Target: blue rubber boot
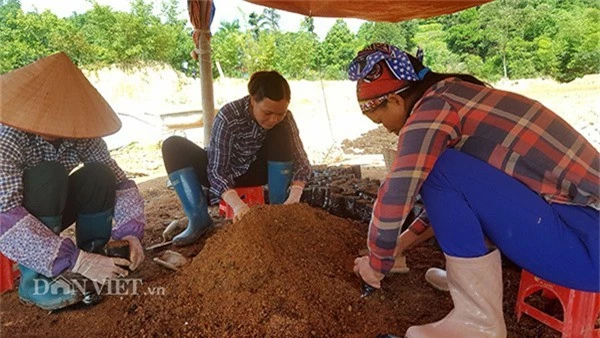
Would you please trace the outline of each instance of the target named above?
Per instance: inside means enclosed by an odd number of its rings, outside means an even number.
[[[101,212],[89,214],[80,214],[77,216],[76,227],[76,241],[79,248],[85,251],[100,254],[104,254],[103,249],[110,239],[112,230],[113,210],[112,208]]]
[[[74,285],[60,276],[53,278],[48,278],[31,269],[19,264],[20,274],[21,273],[18,291],[19,297],[23,302],[33,304],[45,310],[51,311],[60,309],[78,303],[83,300],[83,295],[76,289]],[[54,233],[59,234],[62,229],[62,216],[54,216],[52,217],[38,217],[39,220],[50,228]]]
[[[288,194],[288,190],[292,177],[293,161],[284,162],[268,161],[268,176],[269,198],[269,204],[282,204],[287,198]]]
[[[185,213],[188,219],[188,226],[184,231],[173,238],[173,244],[176,246],[184,246],[192,244],[198,240],[209,228],[213,222],[212,218],[208,215],[208,207],[206,198],[193,168],[188,167],[173,172],[169,174],[169,179],[181,202]]]

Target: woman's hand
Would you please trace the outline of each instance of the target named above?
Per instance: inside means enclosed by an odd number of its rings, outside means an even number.
[[[233,210],[234,214],[234,218],[233,221],[236,222],[242,219],[243,217],[250,209],[248,205],[242,201],[237,192],[233,189],[229,189],[224,192],[221,197]]]
[[[123,239],[128,241],[129,243],[130,256],[129,259],[131,263],[129,267],[132,271],[136,270],[144,259],[145,258],[144,251],[139,239],[135,236],[125,236]]]
[[[294,184],[290,186],[288,198],[286,200],[283,204],[285,205],[290,204],[299,203],[300,200],[304,189],[303,184],[301,185]]]
[[[244,202],[244,204],[235,209],[234,210],[234,217],[233,222],[237,222],[241,220],[246,213],[250,210],[250,207],[246,204]]]
[[[104,284],[108,280],[115,279],[119,277],[124,277],[128,275],[128,271],[123,268],[131,265],[131,262],[126,259],[122,258],[107,257],[99,254],[90,253],[80,250],[79,255],[73,268],[72,267],[72,272],[81,274],[93,281]]]
[[[381,281],[385,276],[384,274],[377,272],[370,267],[369,260],[369,256],[363,256],[355,259],[354,264],[354,272],[366,283],[373,287],[377,288],[381,288]]]

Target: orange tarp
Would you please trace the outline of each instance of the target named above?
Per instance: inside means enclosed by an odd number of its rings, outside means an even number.
[[[395,0],[377,0],[373,1],[357,0],[245,0],[248,2],[264,6],[315,17],[356,18],[372,21],[380,21],[395,22],[418,18],[425,18],[452,13],[489,2],[492,0],[471,0],[421,1]]]

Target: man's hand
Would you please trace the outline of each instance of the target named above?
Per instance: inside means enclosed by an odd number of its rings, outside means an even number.
[[[363,256],[355,259],[354,263],[354,267],[353,269],[356,274],[366,283],[376,288],[381,288],[381,281],[385,276],[384,274],[377,272],[370,267],[369,260],[369,256]]]
[[[127,240],[129,243],[130,256],[129,258],[130,262],[129,268],[133,271],[137,269],[141,263],[145,259],[144,250],[139,239],[135,236],[130,235],[123,237],[123,240]]]
[[[299,202],[303,192],[304,187],[304,183],[303,182],[299,182],[299,184],[295,182],[290,187],[290,192],[288,197],[284,203],[283,202],[284,205],[297,203]]]
[[[120,266],[130,266],[131,262],[123,258],[115,258],[87,252],[80,250],[78,258],[72,270],[74,273],[78,273],[96,282],[103,283],[107,280],[114,279],[126,276],[129,272]]]

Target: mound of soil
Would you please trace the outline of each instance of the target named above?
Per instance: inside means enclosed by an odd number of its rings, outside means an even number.
[[[168,289],[176,288],[178,294],[166,303],[159,299],[151,298],[139,305],[142,310],[135,312],[131,329],[127,334],[136,335],[136,322],[140,328],[147,326],[146,315],[152,315],[152,326],[160,334],[199,334],[216,337],[221,336],[338,336],[357,332],[362,333],[363,327],[352,325],[360,316],[358,281],[352,272],[353,261],[364,241],[364,225],[344,220],[332,220],[326,212],[301,205],[286,206],[262,206],[254,209],[240,222],[226,226],[208,240],[202,251]],[[172,318],[185,318],[186,325],[174,331],[172,325],[168,325]]]
[[[389,133],[385,127],[379,125],[379,127],[362,134],[357,139],[346,139],[342,141],[342,148],[345,153],[350,154],[382,154],[383,149],[389,148],[396,149],[398,142],[398,136],[392,133]]]
[[[359,281],[352,271],[353,261],[364,247],[367,230],[366,224],[337,217],[304,204],[286,206],[262,206],[254,208],[241,222],[217,227],[199,243],[185,248],[168,248],[193,258],[191,263],[178,272],[162,269],[152,262],[151,257],[160,253],[149,253],[140,270],[128,277],[144,279],[137,295],[105,296],[103,302],[93,307],[70,309],[50,314],[35,307],[21,305],[15,291],[0,296],[0,319],[2,336],[12,337],[33,336],[56,337],[159,337],[165,336],[218,337],[373,337],[384,331],[400,335],[410,326],[440,320],[452,309],[452,303],[449,294],[435,290],[427,285],[423,278],[424,272],[431,266],[444,267],[443,255],[434,242],[425,243],[408,252],[409,274],[387,276],[381,289],[367,298],[360,298]],[[145,245],[158,242],[163,228],[169,220],[182,214],[173,192],[166,189],[162,178],[150,189],[141,189],[146,199],[149,227],[146,232]],[[518,287],[520,269],[505,260],[504,274],[505,296],[504,307],[509,337],[559,337],[556,332],[525,316],[518,324],[514,315],[514,304]],[[154,288],[161,288],[165,294],[149,292]]]

